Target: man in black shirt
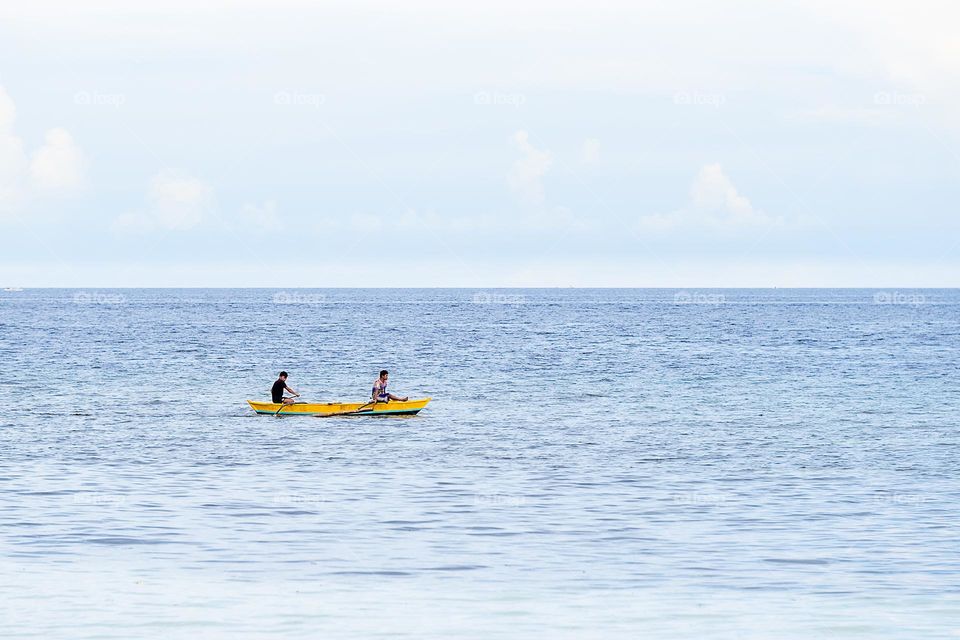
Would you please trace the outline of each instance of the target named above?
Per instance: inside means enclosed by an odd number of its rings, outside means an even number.
[[[299,397],[299,394],[285,384],[288,376],[287,372],[281,371],[278,378],[274,383],[271,390],[272,400],[275,403],[290,404],[294,403],[294,398]],[[292,397],[284,397],[283,394],[285,390],[294,395]]]

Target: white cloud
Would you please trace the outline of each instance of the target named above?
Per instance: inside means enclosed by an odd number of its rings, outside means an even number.
[[[126,213],[115,218],[112,224],[112,228],[116,231],[125,233],[138,234],[147,233],[155,229],[151,219],[143,213]]]
[[[582,162],[589,165],[596,164],[600,161],[600,143],[599,139],[593,138],[589,138],[584,141],[582,153]]]
[[[641,217],[638,229],[645,231],[667,230],[677,228],[723,228],[732,229],[783,224],[782,218],[770,216],[756,209],[747,197],[743,196],[724,172],[720,163],[703,166],[690,188],[690,201],[684,208],[668,214],[657,214]]]
[[[397,234],[421,233],[426,231],[432,239],[447,237],[469,237],[475,240],[482,236],[515,236],[520,234],[535,233],[542,237],[544,233],[562,234],[569,230],[581,231],[591,227],[591,221],[577,216],[566,207],[538,208],[523,216],[505,215],[501,212],[475,212],[461,215],[455,211],[438,212],[432,209],[420,210],[409,207],[400,212],[358,213],[316,219],[310,228],[319,233],[342,231],[353,233],[362,233],[374,230],[382,230]]]
[[[334,232],[362,233],[367,232],[374,232],[384,229],[388,226],[393,227],[393,219],[376,214],[366,213],[354,213],[316,219],[312,226],[313,230],[322,234]]]
[[[245,226],[251,226],[260,229],[279,229],[280,221],[277,210],[277,204],[273,201],[266,201],[261,204],[249,203],[245,203],[241,208],[238,218],[241,224]]]
[[[873,73],[878,66],[891,81],[939,93],[957,96],[957,82],[960,77],[960,45],[956,37],[956,25],[960,17],[960,6],[949,0],[923,0],[914,4],[906,4],[897,0],[847,0],[840,2],[825,0],[813,0],[807,4],[807,8],[845,26],[856,39],[860,53],[854,60],[861,60],[860,73]],[[838,60],[834,64],[841,66],[848,63]]]
[[[872,108],[848,108],[829,105],[813,109],[800,110],[786,114],[786,119],[791,122],[806,123],[841,124],[849,124],[865,126],[879,126],[891,122],[898,114],[895,110]]]
[[[212,209],[213,201],[213,189],[202,181],[175,169],[163,169],[151,179],[147,194],[147,205],[145,211],[123,214],[114,220],[113,226],[114,230],[141,233],[157,229],[166,230],[186,230],[195,227],[201,223]]]
[[[536,149],[529,141],[529,137],[526,131],[517,131],[511,138],[511,144],[521,152],[522,157],[515,161],[507,180],[510,188],[524,200],[536,204],[542,204],[546,198],[543,183],[543,178],[549,170],[552,164],[552,157],[549,152]]]
[[[724,173],[719,163],[703,166],[691,189],[691,195],[694,205],[705,210],[729,214],[733,220],[745,220],[755,216],[754,210],[749,200],[740,194],[730,180]]]
[[[176,170],[166,169],[158,173],[151,181],[148,194],[151,213],[161,227],[173,230],[189,229],[199,224],[212,204],[212,189],[199,179],[188,176]]]
[[[83,179],[83,155],[68,131],[60,127],[47,131],[45,144],[35,152],[28,167],[27,157],[22,140],[15,132],[16,106],[4,88],[0,85],[0,215],[18,213],[22,204],[29,196],[48,190],[62,191],[81,186]],[[25,181],[29,170],[30,184]]]
[[[30,169],[31,178],[34,185],[40,189],[61,190],[77,189],[83,185],[84,177],[85,160],[81,151],[67,130],[55,127],[47,132],[44,145],[33,154]]]

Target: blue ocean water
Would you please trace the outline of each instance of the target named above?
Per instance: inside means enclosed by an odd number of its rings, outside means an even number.
[[[960,294],[957,290],[46,290],[0,292],[0,594],[0,634],[4,637],[283,637],[810,638],[943,638],[960,636],[960,538],[958,534]],[[418,417],[273,418],[253,414],[244,400],[263,398],[281,368],[307,401],[364,400],[380,368],[389,368],[394,393],[435,398]]]

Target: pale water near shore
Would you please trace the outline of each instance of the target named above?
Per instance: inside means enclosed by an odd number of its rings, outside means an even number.
[[[0,293],[0,398],[7,409],[0,421],[1,634],[5,637],[202,637],[276,635],[310,637],[783,637],[944,638],[960,635],[960,563],[958,559],[960,292],[953,290],[31,290]],[[254,415],[243,400],[264,396],[281,367],[307,400],[363,400],[379,368],[390,368],[393,391],[435,400],[414,418],[274,418]]]

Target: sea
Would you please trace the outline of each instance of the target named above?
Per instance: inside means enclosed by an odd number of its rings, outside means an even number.
[[[955,638],[960,636],[960,290],[907,289],[30,289],[0,294],[0,638],[694,638]],[[280,369],[305,401],[365,401],[380,369],[389,369],[392,393],[433,399],[418,416],[313,418],[256,415],[245,401],[266,398]]]

